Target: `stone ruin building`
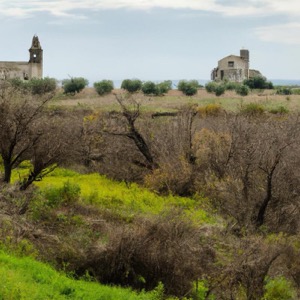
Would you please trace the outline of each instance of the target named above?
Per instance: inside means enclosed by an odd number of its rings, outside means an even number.
[[[43,50],[40,44],[38,36],[34,35],[33,37],[31,46],[29,50],[29,61],[0,61],[0,79],[18,78],[24,80],[29,80],[33,78],[43,78]]]
[[[246,79],[252,78],[258,76],[263,76],[259,71],[250,69],[249,66],[249,50],[241,49],[240,52],[240,56],[232,55],[227,56],[222,59],[218,61],[218,66],[212,70],[211,76],[211,80],[218,81],[222,80],[226,80],[236,82],[242,82]]]

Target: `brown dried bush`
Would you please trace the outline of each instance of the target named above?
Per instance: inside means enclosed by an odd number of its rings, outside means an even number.
[[[130,286],[139,289],[151,290],[157,286],[159,282],[163,283],[166,293],[179,296],[188,295],[191,291],[195,280],[202,279],[212,265],[215,257],[214,250],[210,246],[201,230],[186,222],[181,214],[174,213],[151,219],[143,219],[137,220],[130,226],[116,230],[112,232],[108,243],[104,246],[102,245],[90,250],[87,261],[77,270],[79,274],[88,270],[98,279],[104,283],[112,283],[124,286]]]

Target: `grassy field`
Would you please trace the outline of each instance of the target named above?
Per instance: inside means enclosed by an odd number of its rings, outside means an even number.
[[[11,300],[45,300],[52,299],[61,300],[65,299],[114,300],[153,300],[158,299],[159,290],[155,290],[150,293],[136,293],[131,290],[117,287],[112,287],[101,285],[95,282],[89,282],[87,279],[83,280],[75,280],[63,274],[56,271],[51,267],[45,264],[36,261],[31,258],[27,257],[18,258],[0,251],[0,274],[1,278],[0,291],[0,299]]]
[[[158,214],[171,209],[180,209],[184,211],[185,216],[196,224],[200,225],[205,223],[212,224],[216,222],[216,219],[205,211],[209,206],[208,200],[199,196],[193,198],[188,198],[170,195],[166,196],[161,196],[145,188],[139,187],[136,183],[127,184],[123,182],[116,182],[98,174],[81,174],[65,169],[57,169],[52,173],[41,181],[35,183],[50,201],[59,201],[55,199],[61,197],[62,189],[73,189],[73,193],[77,193],[81,202],[85,204],[91,204],[97,207],[105,209],[109,209],[122,216],[129,218],[137,214]]]
[[[300,111],[300,95],[291,95],[287,96],[281,95],[276,95],[276,90],[254,91],[247,96],[242,97],[231,91],[227,91],[224,95],[218,97],[213,94],[207,93],[205,89],[199,89],[197,94],[191,97],[185,96],[179,90],[172,90],[164,96],[151,97],[140,94],[135,95],[136,99],[142,103],[142,110],[147,111],[159,112],[162,111],[173,111],[184,105],[191,104],[196,104],[200,107],[210,104],[218,104],[224,109],[230,111],[238,111],[244,105],[251,103],[258,103],[264,106],[268,110],[282,106],[286,107],[289,111]],[[99,109],[107,111],[114,110],[118,110],[119,106],[113,94],[102,96],[97,95],[97,94],[93,88],[86,88],[81,93],[71,96],[64,95],[60,90],[51,105],[55,106],[88,108],[95,109]],[[119,94],[124,92],[121,90],[114,90],[113,93]]]

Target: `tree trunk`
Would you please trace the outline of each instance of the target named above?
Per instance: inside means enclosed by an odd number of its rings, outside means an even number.
[[[20,188],[21,191],[25,191],[34,181],[34,179],[29,176],[21,185]]]
[[[10,161],[8,161],[4,159],[3,158],[4,170],[4,174],[3,181],[7,183],[10,183],[11,179],[12,167],[10,163]]]
[[[153,157],[149,148],[146,142],[140,133],[136,130],[134,126],[132,126],[129,134],[128,137],[132,139],[137,147],[141,153],[145,158],[149,164],[150,169],[153,169],[155,166]]]
[[[266,196],[259,209],[259,211],[256,220],[256,227],[260,227],[264,222],[265,215],[268,205],[272,198],[272,183],[273,171],[272,173],[268,175],[267,182],[267,192]]]

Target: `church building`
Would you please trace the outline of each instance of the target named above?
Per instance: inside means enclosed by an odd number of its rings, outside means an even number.
[[[29,50],[29,61],[0,61],[0,79],[18,78],[24,80],[29,80],[33,78],[43,78],[43,50],[40,44],[38,36],[34,35],[33,37],[31,46]]]

